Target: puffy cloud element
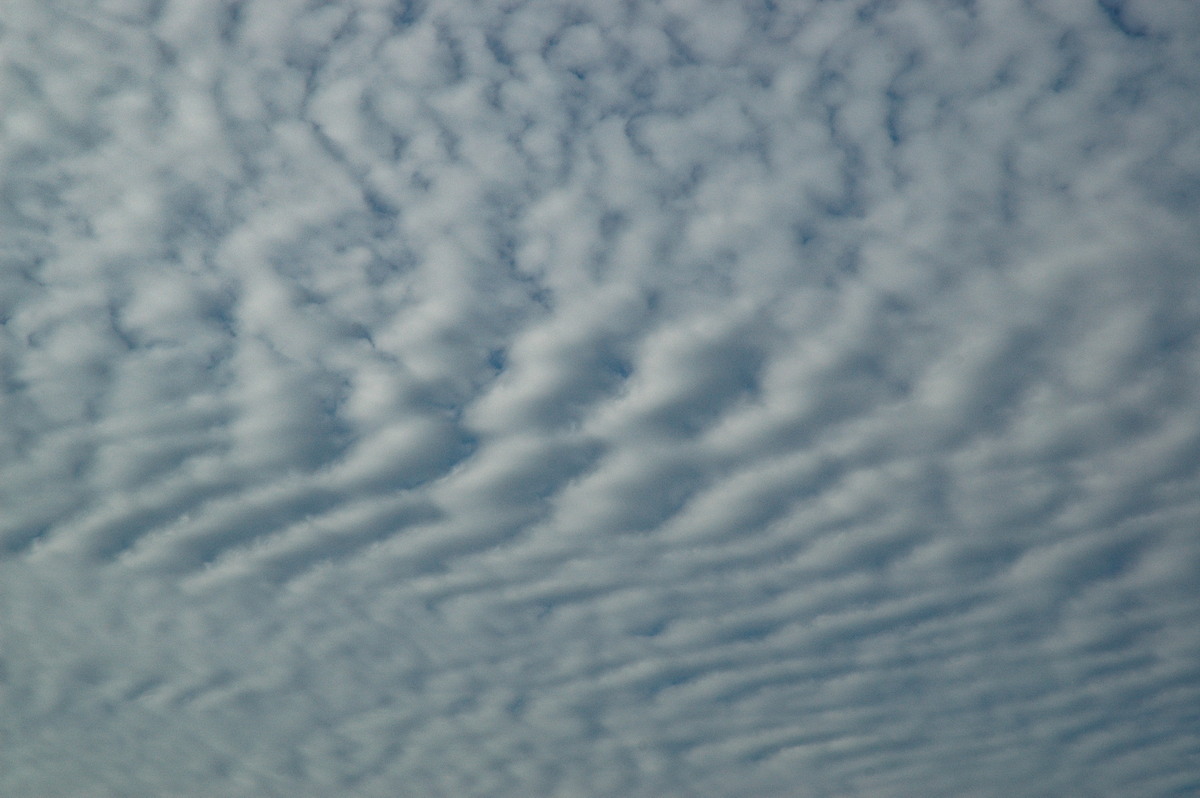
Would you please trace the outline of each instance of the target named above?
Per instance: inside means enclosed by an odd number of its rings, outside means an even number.
[[[1185,794],[1198,790],[1200,435],[1200,234],[1200,16],[1190,2],[1012,3],[450,2],[11,0],[0,28],[0,793],[28,795],[746,795]]]

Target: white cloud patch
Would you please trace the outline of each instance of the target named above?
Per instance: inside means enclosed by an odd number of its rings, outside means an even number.
[[[0,793],[43,796],[744,795],[1180,795],[1200,789],[1195,707],[1200,695],[1200,543],[1200,261],[1200,13],[1186,0],[1081,3],[551,2],[12,0],[0,29]]]

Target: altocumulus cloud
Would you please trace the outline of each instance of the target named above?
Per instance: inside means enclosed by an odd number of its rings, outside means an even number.
[[[0,30],[0,793],[42,796],[1168,796],[1200,791],[1200,27],[1189,0],[1042,2],[589,1],[7,0]]]

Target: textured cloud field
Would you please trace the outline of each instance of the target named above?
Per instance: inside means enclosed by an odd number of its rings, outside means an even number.
[[[0,19],[0,794],[19,796],[388,796],[1183,796],[1200,792],[1200,12],[1191,0],[1093,1],[542,0],[6,0]]]

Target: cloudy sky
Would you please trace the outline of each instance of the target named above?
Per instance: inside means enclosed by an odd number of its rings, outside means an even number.
[[[0,795],[45,798],[511,796],[754,797],[1181,796],[1200,792],[1200,10],[1192,0],[2,0],[0,18]]]

